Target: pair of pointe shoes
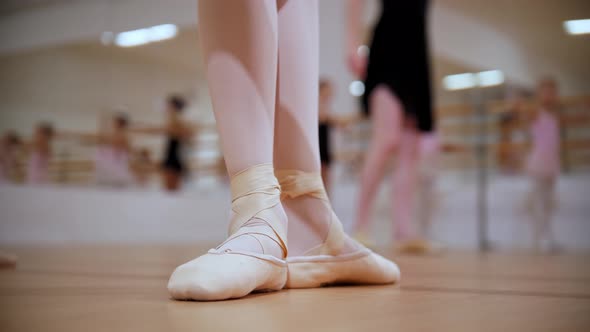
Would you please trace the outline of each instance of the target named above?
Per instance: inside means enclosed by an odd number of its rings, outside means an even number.
[[[275,208],[283,200],[308,195],[318,198],[327,204],[328,210],[332,211],[319,174],[296,171],[279,171],[275,173],[271,164],[262,164],[247,169],[234,176],[231,181],[232,201],[232,215],[229,232],[230,236],[223,244],[205,254],[178,267],[169,279],[168,290],[173,298],[179,300],[219,300],[242,297],[254,291],[275,291],[285,288],[312,288],[330,284],[344,283],[351,284],[388,284],[397,282],[400,278],[400,271],[396,264],[360,245],[358,250],[351,253],[342,253],[346,237],[341,224],[331,211],[329,232],[324,243],[309,250],[302,256],[288,257],[285,228],[271,221],[286,217],[278,215]],[[237,237],[250,235],[266,236],[276,242],[283,251],[282,259],[268,254],[227,249],[222,250],[224,244]],[[252,221],[269,226],[269,234],[258,231],[249,231]]]

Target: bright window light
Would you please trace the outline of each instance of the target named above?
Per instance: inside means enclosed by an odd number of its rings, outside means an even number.
[[[156,26],[124,32],[117,34],[115,41],[116,45],[123,47],[132,47],[174,38],[177,34],[178,28],[173,24],[164,24]]]
[[[116,35],[115,42],[117,46],[124,47],[130,47],[142,45],[146,44],[150,42],[149,35],[149,29],[137,29],[139,30],[134,30],[120,33]]]
[[[443,78],[443,84],[446,90],[457,90],[473,88],[477,85],[477,79],[475,75],[471,73],[463,73],[461,74],[449,75]]]
[[[349,90],[350,94],[356,97],[362,96],[363,95],[365,91],[365,87],[363,82],[358,80],[354,80],[356,81],[351,82],[349,86]]]
[[[476,74],[477,76],[478,83],[480,87],[486,87],[498,85],[502,84],[504,81],[504,76],[502,72],[498,70],[489,70],[491,71],[486,71],[480,72]]]
[[[590,32],[590,19],[582,19],[578,20],[571,20],[563,22],[564,28],[568,34],[574,35],[585,34],[589,34]]]
[[[177,29],[176,25],[172,24],[164,24],[162,25],[154,26],[150,28],[149,27],[150,33],[150,37],[152,42],[164,40],[174,38],[177,34]]]

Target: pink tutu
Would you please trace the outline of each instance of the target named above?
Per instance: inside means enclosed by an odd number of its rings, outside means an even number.
[[[32,184],[41,184],[49,182],[49,157],[45,154],[41,153],[37,151],[35,151],[30,154],[28,161],[27,170],[27,183]]]
[[[541,110],[531,127],[532,143],[532,148],[527,160],[526,169],[529,174],[536,177],[554,177],[558,175],[560,171],[560,131],[558,122],[554,114]]]
[[[109,146],[102,146],[97,149],[95,157],[95,178],[98,183],[113,186],[118,186],[120,187],[130,185],[133,180],[129,167],[129,157],[127,152],[119,149],[115,149]]]

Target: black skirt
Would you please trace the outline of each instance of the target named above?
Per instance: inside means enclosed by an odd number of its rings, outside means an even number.
[[[162,168],[165,170],[180,174],[186,173],[186,168],[183,160],[181,154],[181,140],[175,137],[170,137],[168,140],[164,159],[162,163]]]
[[[382,14],[374,30],[365,81],[365,93],[362,99],[365,113],[370,114],[370,106],[369,102],[371,94],[376,87],[384,85],[392,91],[399,99],[403,105],[406,116],[414,118],[418,129],[424,132],[431,132],[434,126],[433,122],[430,80],[429,55],[427,37],[427,14],[428,0],[396,1],[382,0]]]
[[[323,165],[330,165],[332,161],[331,153],[330,134],[330,130],[331,128],[329,123],[319,123],[319,142],[320,160]]]

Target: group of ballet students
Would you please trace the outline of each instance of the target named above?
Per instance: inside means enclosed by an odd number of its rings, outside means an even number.
[[[183,176],[189,171],[183,155],[184,147],[191,144],[191,140],[197,128],[184,120],[181,115],[186,106],[185,98],[175,95],[166,98],[166,123],[160,126],[131,125],[128,117],[123,113],[117,113],[105,121],[101,121],[99,132],[95,134],[69,132],[64,130],[58,131],[49,123],[43,122],[36,126],[32,139],[23,141],[14,131],[5,132],[0,142],[0,183],[14,181],[19,168],[18,164],[23,156],[27,156],[24,179],[27,184],[45,184],[51,182],[50,173],[50,161],[53,155],[52,144],[54,140],[76,140],[83,144],[95,146],[94,165],[94,177],[97,184],[114,187],[126,187],[134,184],[145,185],[150,175],[159,170],[162,180],[162,186],[169,191],[176,191],[180,189]],[[133,134],[163,135],[167,138],[163,159],[159,165],[155,165],[147,148],[134,149],[129,136]]]
[[[431,201],[438,153],[444,148],[436,134],[432,108],[426,27],[428,0],[382,1],[381,15],[374,29],[368,55],[363,45],[360,14],[364,2],[360,0],[348,0],[346,58],[350,71],[366,83],[361,105],[372,121],[372,136],[361,175],[355,229],[358,240],[346,234],[339,219],[332,209],[326,192],[331,162],[329,137],[331,126],[343,126],[347,123],[329,113],[333,87],[327,79],[319,82],[318,0],[301,1],[285,0],[249,0],[232,2],[201,0],[199,4],[199,30],[210,93],[231,189],[231,208],[227,240],[206,253],[176,268],[167,284],[170,295],[176,300],[219,300],[242,297],[254,291],[277,291],[284,288],[313,288],[336,283],[359,284],[393,284],[400,280],[401,274],[397,264],[364,247],[369,229],[370,211],[389,156],[397,155],[393,183],[395,187],[392,204],[395,215],[395,238],[401,242],[419,237],[411,228],[415,190],[427,191]],[[539,107],[530,117],[532,148],[527,170],[535,186],[535,206],[546,223],[550,218],[549,205],[559,171],[559,121],[556,83],[551,80],[543,80],[538,87]],[[168,149],[173,151],[192,133],[174,114],[183,108],[170,99],[171,116],[165,128],[145,128],[137,131],[148,133],[166,133],[169,137]],[[111,135],[97,139],[110,150],[103,152],[113,159],[128,149],[126,121],[118,118]],[[32,167],[46,162],[51,130],[41,126],[35,136],[36,160],[31,159]],[[184,166],[170,153],[163,165],[164,169],[182,170]],[[551,241],[549,224],[541,224],[539,228],[539,239]],[[165,179],[173,187],[177,177],[167,174]],[[7,143],[14,144],[14,137],[9,137]]]

